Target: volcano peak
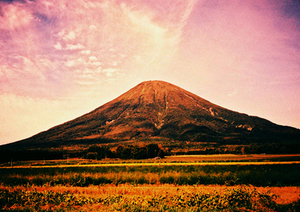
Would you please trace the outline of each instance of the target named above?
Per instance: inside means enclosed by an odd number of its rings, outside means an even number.
[[[212,140],[228,140],[241,141],[251,139],[261,139],[262,136],[270,135],[273,140],[277,135],[288,134],[294,134],[299,135],[299,130],[289,127],[285,127],[274,124],[264,119],[250,116],[229,110],[214,104],[200,97],[177,86],[167,82],[155,80],[156,81],[144,81],[115,99],[82,116],[38,134],[20,142],[48,142],[105,138],[120,139],[124,140],[133,138],[158,137],[176,140],[202,141],[204,138]]]

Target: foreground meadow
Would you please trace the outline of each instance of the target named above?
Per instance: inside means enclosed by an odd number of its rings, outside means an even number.
[[[102,166],[90,164],[82,166],[83,161],[76,167],[75,162],[55,161],[54,166],[47,166],[47,161],[43,164],[33,162],[12,168],[6,167],[0,168],[0,211],[7,211],[300,211],[300,164],[295,163],[287,164],[235,165],[218,165],[212,164],[200,165],[186,160],[178,161],[178,157],[168,161],[161,162],[153,161],[139,161],[138,165],[130,166],[138,161],[120,161],[117,165],[115,161],[97,161],[101,163],[106,163]],[[223,159],[230,162],[232,158]]]
[[[299,211],[300,207],[299,196],[300,192],[298,187],[270,187],[270,188],[247,186],[217,186],[219,185],[205,186],[201,185],[195,186],[153,185],[132,185],[124,184],[119,186],[111,185],[80,187],[58,186],[49,187],[47,186],[19,186],[15,187],[1,186],[0,189],[1,194],[0,201],[2,211]]]

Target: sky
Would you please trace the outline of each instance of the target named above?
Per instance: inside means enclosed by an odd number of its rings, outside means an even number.
[[[115,98],[141,82],[149,80],[162,80],[176,85],[227,109],[265,118],[277,124],[300,128],[300,4],[298,0],[165,0],[30,0],[0,0],[0,145],[23,139],[80,116]]]

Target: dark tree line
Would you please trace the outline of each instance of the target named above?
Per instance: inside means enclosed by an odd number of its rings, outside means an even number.
[[[94,145],[88,148],[85,153],[84,158],[91,159],[115,158],[126,159],[142,159],[153,158],[157,157],[164,158],[165,154],[163,149],[156,144],[149,144],[145,146],[131,145],[128,146],[120,145],[117,147],[116,151],[111,151],[108,147],[104,146],[100,146]]]
[[[140,147],[136,145],[132,146],[128,146],[126,147],[122,145],[119,145],[117,148],[116,153],[119,158],[124,159],[142,159],[153,158],[157,157],[164,158],[165,154],[164,150],[156,144],[149,144],[143,147]]]
[[[101,146],[93,145],[88,148],[82,156],[83,158],[90,159],[97,159],[99,160],[105,158],[115,158],[115,154],[106,146]]]
[[[5,149],[0,149],[0,162],[20,161],[37,160],[41,160],[48,159],[46,160],[53,159],[63,159],[67,152],[63,151],[43,150],[25,150],[21,149],[17,150]]]
[[[159,157],[162,158],[164,157],[164,150],[156,144],[150,144],[141,147],[136,145],[125,146],[121,145],[117,147],[116,151],[112,151],[109,147],[105,146],[92,145],[86,150],[81,150],[69,152],[65,150],[25,150],[21,149],[17,150],[7,149],[0,149],[0,162],[20,161],[37,160],[50,160],[59,159],[74,158],[79,157],[89,159],[96,159],[100,160],[104,158],[109,158],[132,159],[143,159]]]
[[[144,146],[132,145],[127,146],[119,145],[114,151],[105,145],[97,146],[99,145],[93,145],[85,150],[70,151],[64,150],[35,150],[13,149],[0,149],[0,162],[20,161],[37,160],[48,160],[72,158],[77,158],[96,159],[100,160],[104,158],[136,159],[143,159],[159,157],[164,158],[165,154],[171,155],[172,151],[165,153],[163,149],[160,145],[152,143]],[[271,154],[300,154],[300,142],[275,142],[273,143],[253,143],[249,145],[242,145],[234,148],[230,148],[225,145],[219,145],[203,149],[204,150],[188,150],[188,147],[183,147],[181,148],[186,149],[189,151],[176,152],[176,154],[229,154],[258,154],[262,153]]]

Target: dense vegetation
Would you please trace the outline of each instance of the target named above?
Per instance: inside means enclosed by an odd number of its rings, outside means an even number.
[[[119,145],[116,150],[117,151],[112,151],[106,146],[98,146],[94,145],[88,148],[83,156],[84,158],[91,159],[97,159],[110,158],[131,159],[143,159],[159,157],[162,158],[164,157],[164,150],[156,144],[149,144],[145,146],[129,145],[130,146]]]
[[[69,161],[50,161],[57,164],[49,168],[45,162],[45,167],[41,167],[42,162],[31,163],[31,165],[18,168],[0,167],[0,211],[41,211],[45,212],[56,211],[171,211],[175,212],[192,211],[276,211],[288,211],[292,212],[300,210],[300,201],[298,197],[287,203],[277,201],[277,196],[266,190],[257,190],[254,186],[263,187],[282,186],[299,186],[300,172],[300,164],[270,165],[228,165],[224,166],[208,165],[204,166],[196,165],[187,165],[183,161],[182,165],[163,165],[165,160],[144,160],[145,164],[139,162],[140,166],[127,166],[126,161],[132,164],[138,160],[112,160],[101,160],[111,166],[90,166],[93,165],[71,167],[67,165],[55,166]],[[84,153],[99,152],[96,156],[106,157],[103,153],[109,154],[108,149],[93,146]],[[213,190],[207,191],[203,190],[204,184],[214,189],[226,184],[225,190]],[[133,192],[138,188],[140,192]],[[148,161],[153,161],[150,166]],[[118,161],[118,165],[112,164]],[[79,160],[83,162],[90,160]],[[19,162],[24,164],[29,162]],[[127,149],[134,149],[133,147]]]
[[[250,141],[248,142],[228,144],[223,144],[225,141],[217,143],[217,142],[200,143],[200,145],[194,142],[179,142],[178,145],[174,145],[170,148],[172,148],[171,154],[175,153],[176,154],[185,154],[190,155],[194,154],[198,155],[205,154],[263,154],[261,153],[268,154],[300,154],[300,142],[269,142],[253,143]]]
[[[231,166],[189,166],[185,165],[179,166],[165,166],[161,165],[128,167],[124,166],[101,167],[76,167],[54,168],[15,168],[13,169],[1,168],[0,182],[4,185],[10,185],[14,186],[25,185],[35,185],[39,186],[48,185],[54,186],[55,185],[84,186],[94,185],[113,184],[115,185],[127,183],[132,184],[165,184],[188,185],[204,184],[205,185],[213,184],[224,185],[239,185],[244,184],[258,186],[300,186],[300,164],[284,165],[256,165],[239,166],[235,165]]]
[[[153,158],[158,157],[163,158],[165,155],[164,151],[160,145],[151,143],[144,146],[132,145],[125,146],[120,144],[114,152],[108,146],[104,145],[101,146],[95,145],[90,146],[88,149],[84,150],[69,151],[63,150],[41,150],[9,149],[0,149],[0,162],[8,162],[12,160],[16,161],[37,160],[63,159],[70,158],[81,157],[79,158],[94,159],[112,158],[131,159],[142,159]]]
[[[276,196],[268,193],[261,193],[256,190],[246,187],[242,187],[226,190],[223,195],[217,192],[209,193],[203,193],[179,192],[176,194],[161,195],[141,196],[129,196],[116,194],[105,197],[92,197],[75,195],[67,191],[63,192],[43,191],[31,190],[27,191],[20,188],[13,188],[1,187],[0,191],[2,194],[0,197],[0,204],[2,211],[82,211],[81,207],[88,211],[93,211],[92,205],[98,205],[93,210],[110,211],[172,211],[177,212],[184,211],[299,211],[300,207],[300,201],[295,202],[287,205],[280,205],[275,202]]]
[[[91,141],[80,148],[72,149],[65,148],[47,149],[30,149],[8,148],[10,149],[0,148],[0,162],[20,161],[33,160],[46,160],[57,159],[76,158],[97,159],[110,158],[133,159],[139,159],[154,158],[158,156],[162,158],[167,155],[190,155],[223,154],[262,154],[260,153],[269,154],[295,154],[300,153],[300,142],[278,142],[268,143],[268,142],[245,144],[225,144],[213,142],[194,142],[161,140],[157,141],[153,140],[141,140],[139,145],[133,144],[137,142],[135,141],[131,144],[125,145],[119,144],[116,140],[114,144],[111,140],[108,141],[112,143],[96,144]]]

